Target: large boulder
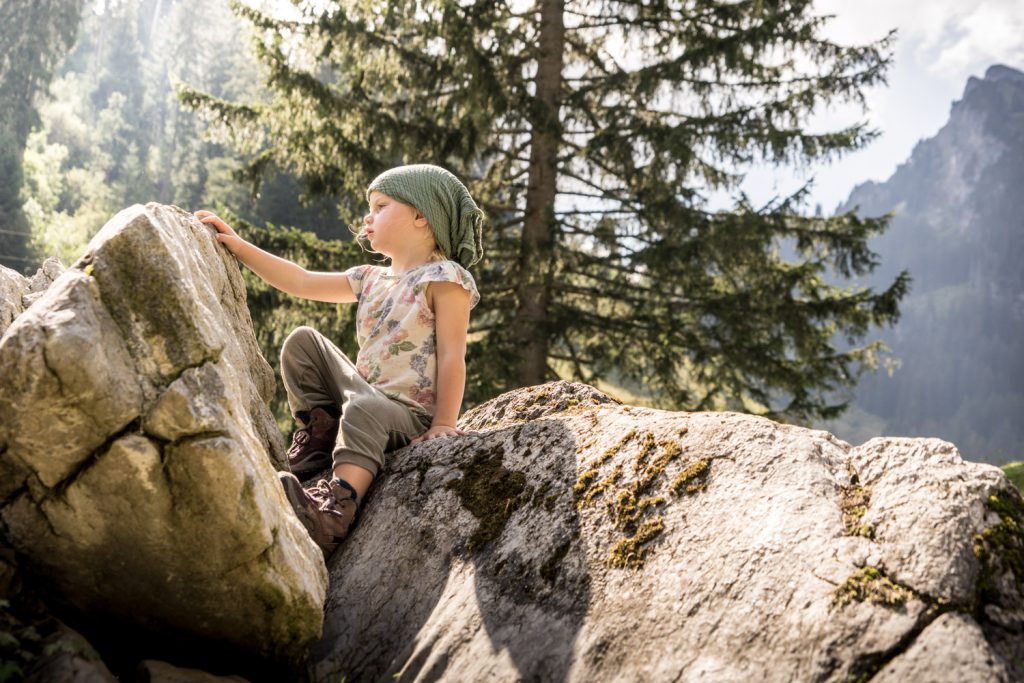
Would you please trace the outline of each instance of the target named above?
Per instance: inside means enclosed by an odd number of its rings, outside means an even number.
[[[371,496],[358,529],[330,561],[331,583],[323,639],[315,646],[309,671],[313,681],[418,680],[572,681],[685,680],[851,681],[881,674],[884,680],[1024,680],[1024,565],[1024,504],[999,468],[962,461],[952,444],[930,439],[876,439],[855,448],[826,433],[741,414],[667,412],[620,405],[590,387],[562,382],[508,393],[467,413],[459,425],[472,433],[459,439],[428,441],[396,453]]]
[[[327,577],[322,556],[290,509],[274,472],[283,457],[283,440],[266,405],[274,390],[274,374],[259,352],[246,306],[244,284],[234,259],[212,238],[211,229],[180,209],[153,204],[119,212],[91,241],[86,253],[16,319],[0,341],[0,513],[10,541],[30,570],[69,611],[130,633],[150,634],[154,642],[205,643],[240,658],[294,665],[320,634]]]

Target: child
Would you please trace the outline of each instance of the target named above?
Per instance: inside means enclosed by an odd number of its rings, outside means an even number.
[[[385,452],[425,440],[463,434],[456,425],[464,390],[466,341],[470,309],[480,300],[473,278],[466,269],[481,258],[482,214],[465,187],[452,173],[433,165],[410,165],[389,170],[374,179],[367,191],[369,209],[357,238],[390,260],[390,266],[362,265],[338,273],[310,272],[290,261],[272,255],[243,240],[227,224],[207,210],[194,214],[219,232],[215,238],[267,283],[293,296],[327,302],[357,302],[357,337],[360,347],[355,365],[330,341],[310,327],[299,327],[285,340],[281,353],[281,372],[291,410],[299,426],[287,455],[290,472],[279,472],[288,499],[316,543],[328,556],[348,534],[363,498],[383,464]],[[331,464],[333,477],[305,491],[296,475],[315,474]]]

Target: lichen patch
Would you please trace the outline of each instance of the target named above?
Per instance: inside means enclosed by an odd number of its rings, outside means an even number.
[[[595,459],[585,471],[581,474],[573,488],[574,500],[578,509],[590,503],[597,494],[589,495],[591,486],[600,474],[600,468],[624,448],[636,436],[636,430],[631,430],[615,444]]]

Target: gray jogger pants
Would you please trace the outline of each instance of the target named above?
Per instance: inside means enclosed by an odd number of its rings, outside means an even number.
[[[347,462],[363,467],[376,475],[384,463],[384,453],[407,445],[411,439],[425,431],[429,426],[408,407],[386,395],[366,382],[350,359],[326,337],[311,328],[303,326],[295,329],[282,345],[280,368],[292,415],[323,405],[334,405],[340,409],[341,417],[337,440],[333,452],[333,467]]]

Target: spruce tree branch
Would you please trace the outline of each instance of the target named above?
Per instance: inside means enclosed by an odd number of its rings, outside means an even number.
[[[590,215],[620,215],[633,216],[634,212],[628,209],[620,208],[615,209],[583,209],[561,210],[555,211],[555,216]]]
[[[581,176],[568,170],[563,168],[562,173],[563,176],[577,181],[589,188],[601,193],[597,196],[611,200],[625,203],[629,203],[628,188],[607,188],[590,179]],[[627,197],[616,196],[618,192],[627,195]]]
[[[568,354],[568,358],[562,358],[572,363],[576,375],[581,381],[589,383],[592,381],[593,375],[588,376],[584,369],[584,363],[580,358],[573,342],[569,339],[568,335],[563,332],[560,336]]]
[[[569,319],[573,321],[574,327],[587,326],[597,331],[610,329],[626,332],[633,332],[637,331],[650,332],[658,330],[658,326],[653,323],[646,323],[638,319],[628,319],[620,317],[612,317],[600,316],[589,311],[578,308],[567,308],[566,312],[570,315]]]

